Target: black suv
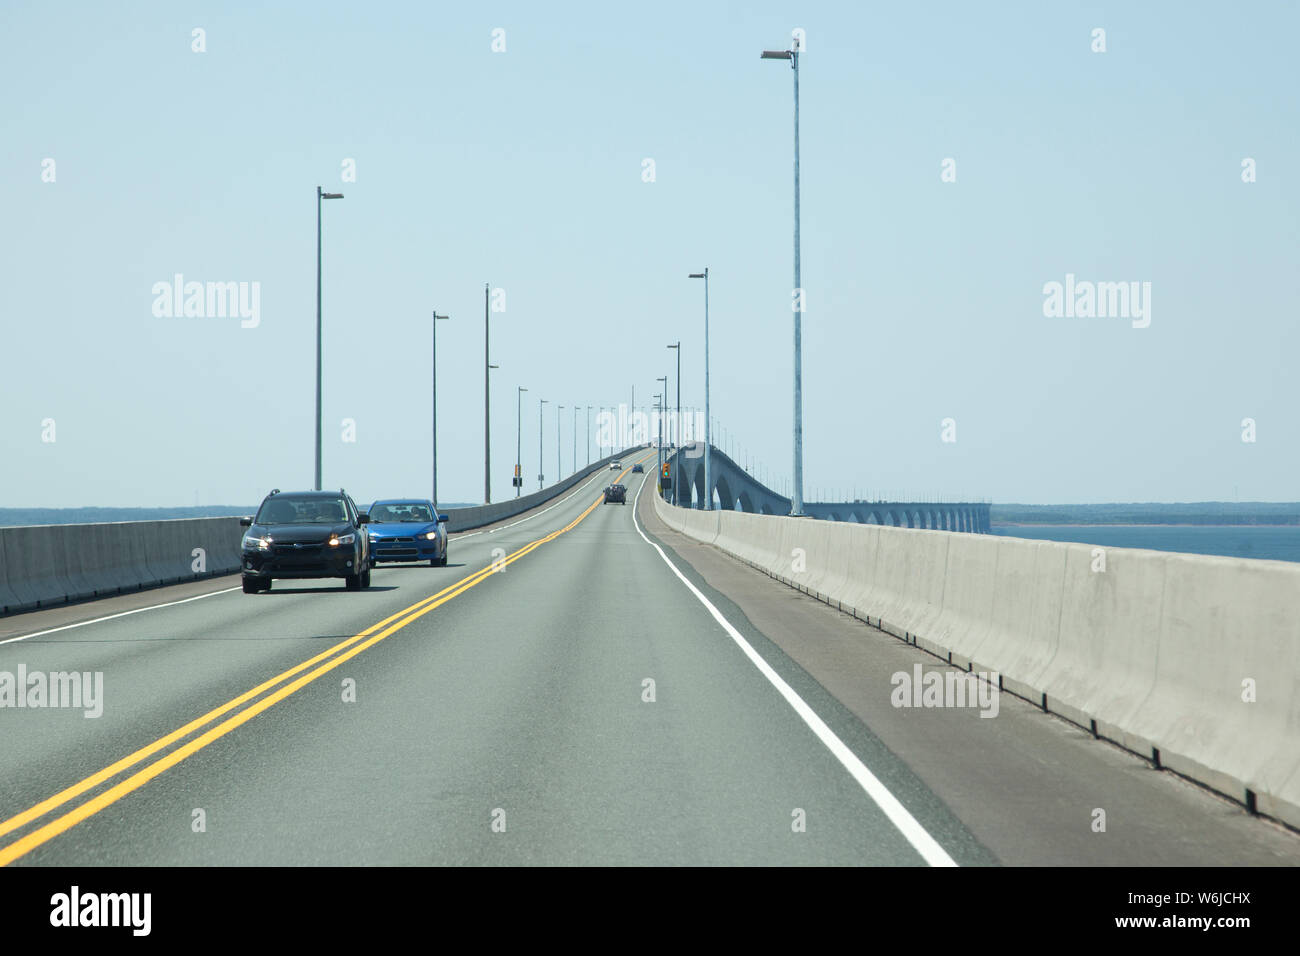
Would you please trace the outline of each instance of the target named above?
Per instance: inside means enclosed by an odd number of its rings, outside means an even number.
[[[606,487],[604,494],[604,499],[605,503],[616,502],[622,504],[626,504],[626,486],[617,483]]]
[[[368,515],[359,513],[353,500],[343,490],[282,493],[276,488],[264,499],[255,517],[239,519],[241,524],[249,529],[242,539],[241,556],[243,591],[248,594],[270,589],[273,579],[345,578],[347,589],[354,590],[369,587],[372,561],[368,537],[361,529],[368,521]]]

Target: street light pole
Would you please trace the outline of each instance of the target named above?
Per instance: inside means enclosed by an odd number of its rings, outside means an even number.
[[[659,395],[660,403],[657,409],[658,425],[659,468],[656,487],[661,498],[663,493],[662,484],[662,475],[664,454],[663,441],[664,410],[666,406],[667,396],[667,387],[668,375],[655,379],[663,383],[662,391]]]
[[[661,428],[656,442],[657,456],[656,479],[656,485],[657,493],[662,494],[661,480],[663,451],[662,446],[662,432]],[[652,397],[657,400],[662,400],[662,394],[656,394]],[[656,407],[656,412],[658,409],[658,401]]]
[[[676,445],[679,457],[682,444],[682,427],[680,395],[681,376],[680,372],[681,346],[680,339],[677,343],[666,346],[676,351],[677,366],[676,377],[676,412],[673,429],[670,433],[670,445]],[[673,474],[673,482],[672,501],[677,502],[677,475]]]
[[[432,368],[433,372],[432,407],[432,448],[433,454],[432,485],[433,501],[436,508],[438,504],[437,481],[437,377],[436,344],[437,335],[436,330],[436,322],[440,320],[448,320],[449,316],[437,314],[436,309],[432,314]]]
[[[322,199],[343,199],[343,193],[325,193],[319,185],[317,191],[318,204],[317,243],[317,303],[316,346],[316,414],[315,457],[315,476],[314,489],[320,491],[322,484],[322,310],[321,304],[322,298]]]
[[[572,410],[573,410],[572,448],[573,462],[573,468],[571,473],[576,473],[576,419],[579,406],[574,405]]]
[[[562,476],[561,451],[562,427],[561,425],[560,412],[566,407],[562,405],[557,405],[556,409],[557,415],[557,482],[561,480]]]
[[[801,339],[801,316],[803,309],[803,296],[800,274],[799,104],[798,93],[798,58],[800,43],[796,37],[789,51],[764,51],[760,56],[765,59],[786,59],[791,61],[793,76],[794,102],[794,288],[794,354],[793,491],[791,501],[791,515],[800,517],[803,513],[802,412]]]
[[[517,390],[517,456],[514,482],[516,489],[516,498],[520,496],[523,481],[521,467],[521,411],[522,393],[528,390],[524,387],[518,385]]]
[[[485,311],[484,315],[485,347],[484,355],[485,375],[485,449],[484,500],[485,504],[490,504],[491,491],[490,486],[490,398],[489,375],[490,367],[489,337],[489,300],[490,284],[485,282]]]
[[[585,449],[588,456],[588,460],[587,464],[591,465],[590,427],[590,413],[593,407],[587,404],[585,417],[586,429]]]
[[[704,280],[705,294],[705,400],[704,412],[705,424],[704,472],[705,499],[703,504],[704,510],[712,510],[711,458],[710,449],[711,436],[710,423],[709,337],[709,270],[707,266],[702,273],[690,274],[689,278],[699,278]]]
[[[539,400],[539,473],[538,478],[540,491],[544,486],[544,462],[543,439],[544,423],[542,406],[548,402],[548,400]]]

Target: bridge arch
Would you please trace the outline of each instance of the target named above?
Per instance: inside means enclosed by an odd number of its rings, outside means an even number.
[[[725,475],[720,474],[717,478],[715,484],[715,488],[717,495],[717,502],[721,510],[731,511],[735,510],[736,498]]]

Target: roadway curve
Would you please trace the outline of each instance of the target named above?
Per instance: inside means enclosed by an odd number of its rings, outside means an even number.
[[[488,529],[452,536],[449,567],[380,567],[368,592],[349,592],[333,582],[282,582],[267,594],[243,595],[232,577],[0,620],[0,671],[101,671],[105,712],[95,720],[71,710],[0,709],[0,863],[23,865],[549,864],[1297,863],[1300,838],[1004,695],[998,719],[982,721],[974,712],[895,710],[888,705],[889,673],[938,662],[666,529],[653,518],[648,487],[636,506],[600,505],[603,471],[557,502]],[[1091,832],[1091,810],[1110,807],[1108,833]],[[643,478],[629,475],[630,503]]]

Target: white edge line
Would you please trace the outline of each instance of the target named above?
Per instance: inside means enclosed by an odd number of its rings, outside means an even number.
[[[682,573],[658,545],[643,532],[637,519],[640,496],[646,485],[644,479],[634,502],[633,518],[636,529],[646,543],[652,546],[677,577],[704,606],[763,675],[770,682],[805,723],[837,759],[927,863],[932,866],[956,867],[956,863],[939,844],[837,735],[758,653],[708,599]]]
[[[232,587],[179,600],[125,611],[94,619],[74,623],[6,639],[0,641],[0,646],[66,630],[95,624],[147,611],[170,607],[218,595],[242,590],[238,587]]]

